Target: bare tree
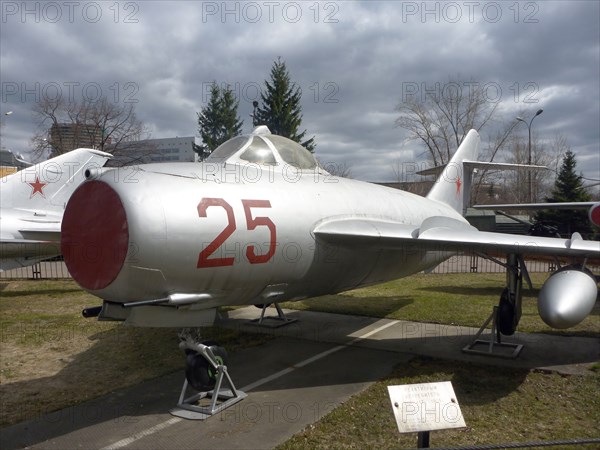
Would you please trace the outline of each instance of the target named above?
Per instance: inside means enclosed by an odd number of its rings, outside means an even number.
[[[352,178],[352,168],[347,162],[339,163],[332,162],[324,163],[317,158],[319,165],[329,173],[335,176],[345,178]]]
[[[403,95],[402,101],[396,109],[400,114],[395,125],[408,131],[408,138],[422,142],[425,146],[431,162],[436,166],[447,163],[470,129],[481,130],[493,117],[499,103],[495,101],[491,101],[484,87],[479,83],[472,81],[466,82],[458,78],[445,84],[436,83],[431,90],[420,89],[418,94],[411,93]]]
[[[439,83],[414,91],[419,94],[404,95],[400,104],[397,108],[400,114],[396,122],[397,126],[408,131],[408,139],[419,141],[424,144],[429,161],[435,166],[446,164],[471,128],[481,132],[484,128],[490,132],[480,156],[481,160],[492,162],[499,159],[507,162],[528,164],[528,151],[527,138],[515,134],[514,130],[518,122],[515,117],[505,121],[495,118],[499,103],[490,98],[485,85],[472,81],[463,81],[458,77],[443,85]],[[473,204],[489,200],[494,204],[502,201],[513,202],[528,202],[527,193],[528,176],[526,171],[501,172],[485,170],[475,174],[471,196]],[[532,164],[556,166],[560,156],[568,147],[563,138],[558,137],[550,144],[544,145],[536,136],[532,142]],[[541,199],[546,191],[551,187],[554,177],[548,175],[548,171],[534,171],[531,175],[533,199]]]
[[[135,142],[148,137],[148,132],[135,115],[135,103],[114,103],[103,97],[96,101],[85,100],[68,102],[63,96],[55,99],[44,97],[34,105],[33,110],[40,130],[32,139],[36,156],[38,157],[50,150],[52,156],[56,156],[79,147],[89,147],[117,154],[121,151],[136,146]]]
[[[504,192],[501,202],[514,203],[520,203],[539,202],[549,195],[555,182],[559,164],[563,156],[570,148],[566,138],[562,134],[557,134],[548,142],[542,142],[536,133],[532,134],[531,158],[532,164],[545,166],[550,170],[535,170],[531,172],[531,183],[532,199],[530,199],[528,186],[529,178],[526,171],[514,171],[504,172],[500,181]],[[508,140],[506,162],[520,164],[527,164],[529,157],[528,144],[526,136],[514,135]]]
[[[480,203],[483,196],[487,197],[488,199],[493,200],[498,194],[498,190],[494,190],[494,186],[502,186],[504,175],[500,172],[486,170],[477,171],[474,175],[473,188],[471,194],[471,204]],[[501,150],[509,148],[512,138],[511,134],[518,121],[514,120],[504,124],[500,130],[494,136],[490,137],[487,146],[481,154],[479,159],[492,163],[499,153],[503,153]]]

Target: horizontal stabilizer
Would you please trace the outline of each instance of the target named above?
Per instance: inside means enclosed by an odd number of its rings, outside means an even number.
[[[521,164],[501,163],[490,162],[472,161],[465,161],[462,162],[466,168],[470,169],[493,170],[547,170],[547,166]],[[442,173],[447,164],[433,167],[416,172],[416,174],[425,176],[429,175],[433,175],[437,176]]]
[[[560,202],[558,203],[534,203],[512,204],[503,204],[481,205],[475,205],[472,207],[476,209],[495,210],[533,210],[556,209],[570,210],[573,209],[588,209],[599,202]]]

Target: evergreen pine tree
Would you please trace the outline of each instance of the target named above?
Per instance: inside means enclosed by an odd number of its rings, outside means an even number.
[[[198,118],[199,132],[203,142],[201,146],[196,146],[194,150],[199,154],[201,160],[205,159],[214,150],[224,142],[241,133],[243,122],[239,118],[237,110],[239,104],[230,88],[220,89],[215,81],[211,86],[210,97],[207,105],[197,114]]]
[[[544,210],[537,213],[534,219],[534,229],[555,228],[562,237],[569,238],[574,232],[578,232],[582,234],[584,238],[589,236],[592,232],[590,221],[585,210],[564,210]],[[565,153],[561,167],[559,171],[551,197],[545,199],[548,202],[587,202],[591,201],[591,197],[586,191],[583,185],[582,176],[575,173],[576,162],[575,155],[569,150]]]
[[[260,94],[262,103],[258,108],[256,114],[256,121],[258,125],[267,125],[271,133],[289,138],[299,143],[313,153],[316,146],[313,138],[305,140],[306,130],[298,132],[302,121],[301,106],[301,89],[291,81],[285,63],[279,58],[271,67],[270,81],[265,81],[265,91]]]
[[[243,123],[239,118],[238,113],[238,107],[239,103],[229,85],[226,89],[222,90],[220,99],[221,103],[222,123],[224,128],[221,142],[218,145],[232,138],[241,134]]]

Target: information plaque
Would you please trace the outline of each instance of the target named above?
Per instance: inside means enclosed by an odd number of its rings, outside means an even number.
[[[421,432],[455,428],[462,428],[466,426],[455,394],[451,382],[440,382],[392,386],[388,386],[388,390],[399,433]]]

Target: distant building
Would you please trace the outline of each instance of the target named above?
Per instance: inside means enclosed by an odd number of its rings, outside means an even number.
[[[59,124],[53,124],[49,131],[49,143],[52,149],[52,156],[56,156],[60,154],[68,152],[78,148],[88,148],[97,149],[102,146],[104,137],[102,131],[97,125],[78,123],[61,123]]]
[[[109,166],[118,166],[164,162],[195,162],[197,154],[193,151],[196,140],[192,135],[191,137],[181,137],[158,139],[151,139],[133,142],[129,142],[124,146],[122,143],[118,151],[112,152],[110,146],[106,147],[106,151],[114,153],[114,158],[109,161]]]
[[[31,164],[23,160],[23,157],[20,155],[14,155],[12,151],[2,148],[0,151],[0,177],[2,177],[15,172],[29,166]]]

